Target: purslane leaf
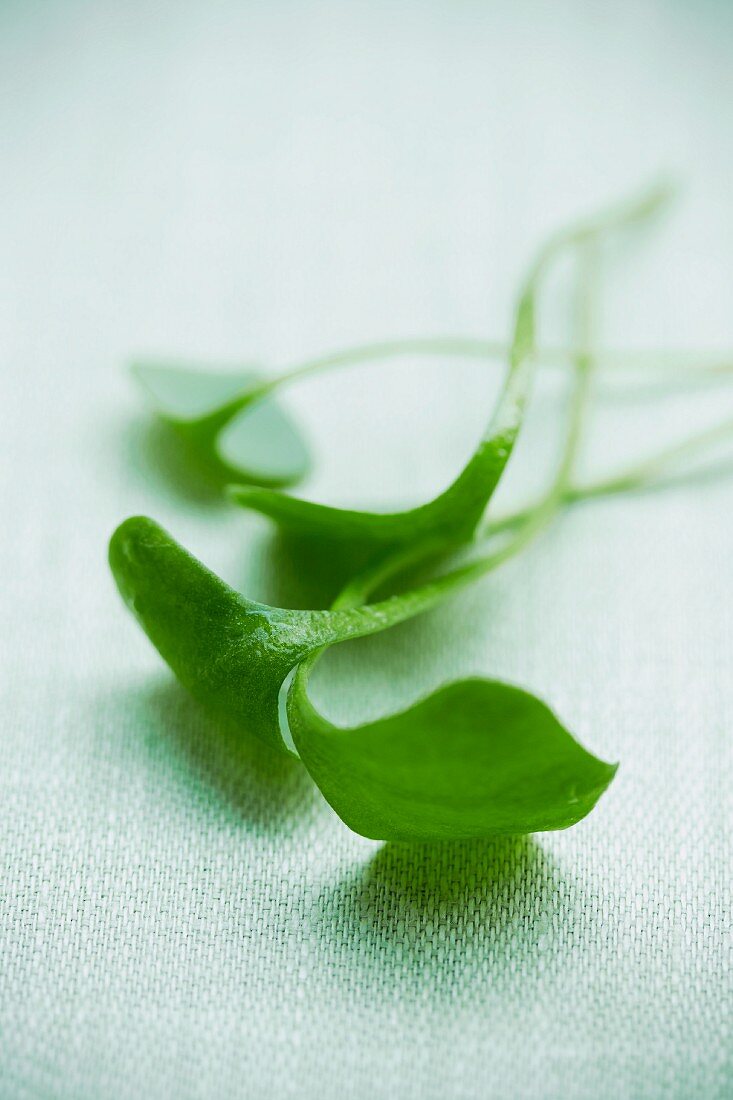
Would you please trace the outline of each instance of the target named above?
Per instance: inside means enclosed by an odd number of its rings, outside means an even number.
[[[236,722],[239,727],[276,749],[285,750],[278,721],[278,694],[287,675],[303,658],[326,645],[379,632],[436,605],[456,587],[468,583],[472,574],[465,568],[405,594],[366,606],[314,611],[275,608],[245,599],[193,557],[156,523],[145,517],[131,517],[120,525],[110,540],[109,563],[120,593],[156,648],[189,691],[210,709]]]
[[[156,523],[143,517],[130,517],[115,531],[109,546],[109,564],[122,597],[164,659],[191,694],[216,713],[234,721],[240,729],[276,747],[281,743],[275,703],[282,683],[295,662],[309,652],[309,643],[325,641],[330,633],[322,628],[321,617],[302,612],[279,613],[244,599],[179,546]]]
[[[241,482],[263,486],[283,486],[295,484],[308,471],[309,459],[307,449],[297,428],[278,404],[269,384],[253,371],[229,372],[206,372],[182,366],[167,366],[139,363],[133,367],[135,375],[149,396],[162,420],[167,423],[210,476],[221,486]]]
[[[289,697],[288,714],[291,733],[304,765],[333,809],[352,830],[372,839],[408,841],[466,838],[562,829],[572,825],[589,813],[614,776],[617,766],[604,763],[581,747],[544,704],[529,693],[497,681],[471,679],[447,685],[405,711],[356,728],[341,729],[331,724],[313,708],[306,694],[304,677],[297,677]]]

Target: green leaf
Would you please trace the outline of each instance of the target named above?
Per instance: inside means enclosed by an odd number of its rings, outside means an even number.
[[[315,647],[335,638],[328,626],[328,613],[278,610],[246,600],[191,556],[152,520],[132,516],[115,531],[110,543],[109,562],[121,595],[159,652],[193,695],[214,712],[235,722],[238,728],[275,747],[283,748],[278,721],[278,695],[283,681],[294,665]]]
[[[329,804],[352,830],[369,838],[396,841],[463,839],[501,834],[518,834],[567,828],[589,813],[614,776],[617,766],[604,763],[579,745],[545,705],[529,693],[501,682],[473,679],[447,685],[405,711],[356,728],[336,728],[315,710],[306,693],[306,676],[298,675],[289,696],[288,716],[294,742],[305,765]]]
[[[456,583],[466,583],[463,574],[372,605],[344,609],[313,611],[275,608],[245,599],[199,562],[150,518],[132,517],[121,524],[110,540],[109,561],[119,592],[157,649],[189,691],[210,709],[236,722],[238,727],[277,749],[284,750],[278,715],[280,689],[289,672],[307,655],[331,643],[379,632],[440,602]]]
[[[180,366],[135,364],[134,373],[152,401],[159,415],[175,432],[185,448],[219,485],[239,483],[263,486],[283,486],[297,483],[307,472],[309,461],[305,445],[293,422],[280,407],[271,392],[271,384],[252,372],[208,372]]]

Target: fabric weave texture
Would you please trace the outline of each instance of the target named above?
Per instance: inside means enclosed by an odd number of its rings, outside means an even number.
[[[670,491],[577,506],[517,560],[431,616],[329,654],[315,680],[316,697],[338,722],[394,710],[449,679],[474,674],[504,678],[538,693],[589,748],[622,767],[591,817],[565,834],[446,846],[382,846],[350,834],[324,803],[302,769],[218,730],[181,690],[120,603],[105,563],[106,539],[126,514],[147,513],[248,596],[297,604],[318,594],[264,523],[177,481],[174,458],[123,368],[138,352],[224,362],[292,363],[309,354],[395,334],[506,334],[518,279],[547,231],[672,166],[690,181],[675,218],[608,262],[601,340],[611,346],[732,347],[730,190],[733,150],[720,107],[731,98],[732,12],[720,3],[449,3],[69,3],[5,3],[0,11],[0,130],[3,154],[0,212],[0,576],[0,1097],[4,1100],[367,1098],[718,1098],[731,1096],[731,745],[733,730],[733,478],[711,477]],[[361,369],[302,385],[286,399],[310,435],[318,470],[304,491],[337,503],[413,503],[447,482],[479,433],[500,373],[452,361]],[[599,471],[733,411],[731,387],[625,396],[612,385],[594,422],[586,468]],[[543,375],[503,507],[542,480],[555,453],[562,406],[560,375]],[[564,333],[560,284],[546,299],[547,340]]]

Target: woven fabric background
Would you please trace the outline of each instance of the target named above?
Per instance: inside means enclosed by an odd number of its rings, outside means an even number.
[[[413,848],[378,844],[353,836],[333,815],[297,764],[280,763],[216,730],[182,691],[121,605],[105,565],[106,538],[133,511],[154,515],[201,558],[253,597],[305,603],[316,594],[263,523],[183,486],[123,367],[138,352],[273,366],[379,337],[450,332],[505,337],[520,273],[549,229],[668,170],[686,183],[678,207],[655,232],[607,257],[602,337],[611,346],[733,347],[731,74],[733,8],[713,0],[600,3],[373,2],[145,3],[4,1],[0,6],[0,615],[0,1094],[4,1099],[456,1098],[719,1097],[731,1096],[731,735],[733,731],[733,479],[705,479],[683,489],[577,507],[520,558],[442,610],[375,640],[341,647],[321,666],[317,698],[338,721],[388,712],[451,677],[481,673],[521,683],[548,700],[586,745],[622,767],[596,812],[570,832],[495,843]],[[415,501],[443,484],[472,448],[499,375],[477,364],[405,362],[312,381],[287,398],[314,443],[318,471],[304,491],[338,503]],[[633,401],[607,384],[587,458],[589,470],[650,449],[733,410],[731,383],[701,392],[641,393]],[[546,474],[559,424],[561,381],[547,373],[503,505]],[[543,309],[549,337],[566,329],[561,271]]]

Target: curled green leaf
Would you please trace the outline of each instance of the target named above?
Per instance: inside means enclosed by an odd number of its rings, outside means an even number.
[[[405,711],[359,727],[343,729],[330,724],[309,702],[303,678],[297,678],[289,697],[288,716],[294,742],[307,769],[332,808],[353,831],[374,839],[405,841],[470,838],[568,828],[589,813],[614,776],[617,766],[604,763],[580,746],[546,706],[530,693],[497,681],[471,679],[447,685]]]
[[[114,531],[109,548],[110,567],[122,597],[164,659],[191,693],[209,708],[235,722],[241,728],[274,748],[284,750],[278,718],[278,696],[285,677],[304,657],[326,645],[382,631],[439,603],[456,584],[468,582],[466,571],[407,593],[368,606],[313,611],[276,608],[248,600],[236,592],[187,552],[152,519],[131,516]]]

